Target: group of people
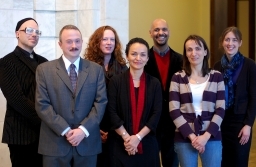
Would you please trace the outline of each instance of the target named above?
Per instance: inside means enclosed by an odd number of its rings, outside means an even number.
[[[35,53],[33,49],[37,45],[41,32],[36,21],[32,18],[25,18],[18,22],[15,30],[18,43],[14,51],[0,59],[0,87],[7,101],[6,115],[5,117],[2,142],[8,144],[12,166],[43,167],[135,167],[139,166],[152,167],[197,167],[199,155],[203,166],[210,167],[227,167],[232,166],[247,167],[252,137],[252,127],[255,119],[256,109],[256,91],[253,87],[256,83],[256,66],[254,61],[245,57],[239,52],[239,48],[242,44],[242,34],[236,27],[229,27],[224,30],[220,38],[220,47],[225,51],[220,61],[215,64],[212,70],[208,63],[210,52],[204,39],[197,35],[189,35],[184,43],[183,55],[175,52],[168,44],[170,32],[167,22],[162,19],[157,19],[152,22],[149,33],[154,43],[151,48],[143,38],[132,38],[125,47],[125,60],[122,54],[122,46],[116,30],[110,26],[99,27],[90,37],[84,54],[81,59],[81,51],[83,43],[81,31],[75,25],[67,25],[62,28],[59,34],[59,45],[63,52],[60,58],[50,61]]]

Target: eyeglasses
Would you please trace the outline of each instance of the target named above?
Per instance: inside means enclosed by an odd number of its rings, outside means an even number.
[[[42,32],[38,30],[34,29],[30,27],[26,27],[24,30],[20,30],[18,31],[23,31],[27,34],[32,35],[34,32],[37,36],[41,36]]]

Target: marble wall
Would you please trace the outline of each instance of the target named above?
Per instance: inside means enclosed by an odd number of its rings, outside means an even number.
[[[26,17],[32,17],[36,19],[42,32],[39,42],[34,51],[50,60],[60,57],[62,53],[58,45],[58,35],[61,28],[67,24],[73,24],[77,26],[82,33],[84,42],[83,50],[86,46],[88,39],[95,29],[103,25],[112,25],[117,31],[124,47],[128,41],[129,35],[129,20],[128,16],[129,0],[49,0],[0,0],[0,50],[0,58],[13,51],[17,44],[17,40],[15,37],[15,28],[18,21]],[[0,167],[10,167],[11,165],[9,158],[9,153],[7,145],[0,143]],[[3,122],[6,108],[6,101],[1,91],[0,92],[0,141],[2,137]],[[80,54],[83,55],[84,51]]]

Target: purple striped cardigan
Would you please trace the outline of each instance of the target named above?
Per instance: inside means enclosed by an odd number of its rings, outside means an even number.
[[[184,71],[181,71],[174,74],[172,78],[171,83],[169,94],[169,107],[170,115],[176,127],[174,142],[190,142],[188,135],[195,132],[195,135],[202,135],[206,131],[210,133],[212,137],[208,140],[221,140],[221,135],[220,126],[224,116],[225,110],[225,88],[223,78],[221,73],[212,69],[209,74],[208,82],[205,89],[203,93],[202,104],[202,115],[196,118],[195,112],[193,106],[192,93],[189,84],[188,77]]]

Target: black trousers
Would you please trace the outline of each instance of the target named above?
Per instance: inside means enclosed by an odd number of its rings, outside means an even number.
[[[37,142],[27,145],[20,145],[8,144],[9,149],[10,153],[10,157],[12,165],[12,167],[22,167],[20,166],[29,167],[42,167],[42,155],[38,154],[38,143]]]
[[[240,138],[238,138],[238,135],[241,129],[243,128],[244,124],[243,122],[245,115],[226,114],[223,121],[221,126],[222,136],[222,147],[223,145],[222,154],[222,167],[248,167],[249,155],[251,145],[252,137],[252,130],[248,142],[244,145],[239,144]]]
[[[179,162],[177,154],[174,150],[174,137],[169,135],[162,135],[158,142],[161,153],[162,166],[165,167],[179,167]]]
[[[97,167],[110,167],[110,160],[109,149],[108,140],[106,143],[102,143],[102,153],[98,154],[97,159]]]

